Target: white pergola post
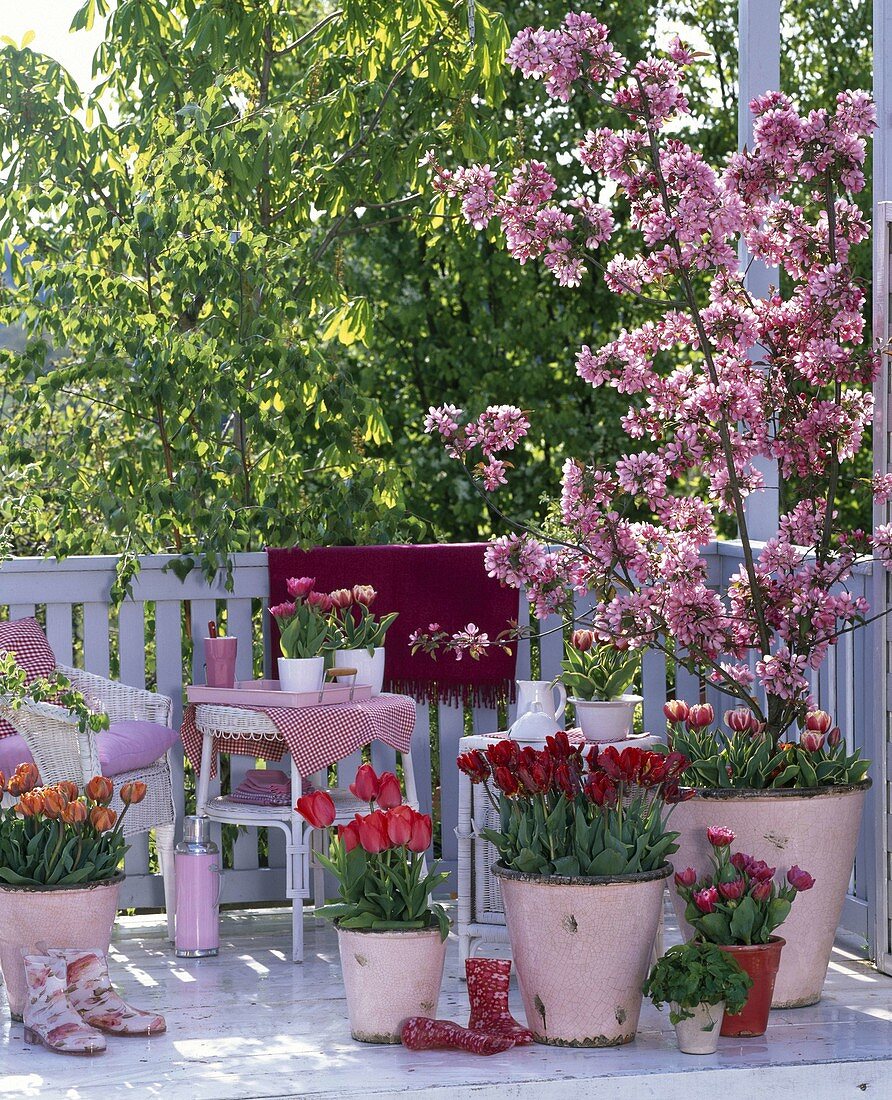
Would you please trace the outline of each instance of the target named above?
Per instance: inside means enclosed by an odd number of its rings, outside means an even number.
[[[872,785],[865,812],[874,825],[871,836],[874,852],[872,949],[879,969],[892,974],[892,907],[890,873],[892,826],[889,797],[890,761],[890,708],[890,684],[892,680],[892,614],[871,625],[874,660],[873,674],[876,686],[872,693],[873,713],[865,716],[871,724]],[[873,199],[873,338],[881,346],[890,340],[890,247],[892,223],[892,5],[885,0],[873,0],[874,86],[878,124],[874,139],[872,165]],[[874,388],[875,407],[873,429],[874,470],[881,473],[891,473],[889,417],[892,384],[889,355],[883,355],[881,370]],[[889,609],[892,602],[889,573],[874,564],[870,600],[874,614]],[[874,526],[890,521],[889,505],[874,505]]]
[[[780,85],[780,0],[739,0],[738,41],[739,60],[738,145],[741,149],[752,142],[753,120],[749,105],[752,99],[768,91],[777,90]],[[767,540],[775,535],[778,527],[779,501],[777,463],[768,459],[759,459],[755,464],[764,476],[765,490],[749,497],[746,502],[746,513],[750,536],[756,540]],[[772,287],[778,287],[779,275],[777,270],[755,259],[748,269],[745,280],[748,289],[754,298],[766,298]],[[749,257],[745,244],[741,240],[740,249],[741,268],[746,271]],[[754,355],[760,354],[759,349],[754,349]]]

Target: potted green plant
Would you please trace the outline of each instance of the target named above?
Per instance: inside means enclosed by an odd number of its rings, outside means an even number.
[[[356,584],[352,589],[345,588],[333,591],[330,595],[333,606],[332,620],[336,648],[334,656],[335,663],[340,666],[357,668],[356,683],[370,686],[373,696],[380,694],[383,686],[385,659],[384,639],[388,630],[398,616],[396,612],[387,614],[377,619],[371,608],[378,594],[372,586]]]
[[[35,952],[42,939],[59,948],[100,948],[107,952],[116,912],[119,885],[125,876],[120,868],[127,848],[121,828],[128,808],[145,798],[146,784],[136,781],[123,784],[119,793],[125,808],[119,816],[109,805],[114,793],[114,782],[103,776],[92,777],[82,794],[72,780],[41,788],[36,765],[23,762],[7,781],[0,772],[0,798],[6,793],[17,801],[0,812],[0,961],[12,1018],[21,1018],[26,992],[22,952]]]
[[[339,899],[316,910],[318,915],[335,921],[352,1037],[370,1043],[400,1043],[400,1025],[409,1017],[435,1017],[442,976],[449,924],[443,905],[431,901],[431,892],[449,877],[434,866],[427,871],[424,854],[432,841],[432,818],[403,803],[399,783],[394,773],[377,774],[369,764],[361,765],[349,790],[369,807],[369,813],[332,828],[336,814],[334,803],[328,791],[315,791],[298,799],[296,809],[313,828],[329,830],[329,855],[317,853],[317,857],[339,882]]]
[[[620,641],[613,643],[599,642],[591,630],[579,629],[574,631],[565,649],[561,678],[568,690],[568,700],[575,708],[576,720],[587,740],[597,742],[613,742],[625,740],[632,731],[634,711],[643,700],[641,696],[627,691],[639,676],[641,664],[640,652],[629,652],[627,643]]]
[[[711,854],[706,828],[718,819],[730,828],[746,851],[759,850],[769,833],[779,839],[775,859],[782,875],[797,866],[808,867],[817,882],[816,888],[799,902],[784,924],[786,942],[774,991],[773,1007],[798,1007],[819,1001],[836,931],[849,883],[865,795],[869,786],[868,767],[858,750],[850,751],[828,712],[809,710],[802,716],[800,732],[779,739],[769,732],[748,707],[726,711],[722,730],[710,705],[673,700],[665,705],[671,746],[691,759],[684,781],[697,789],[696,797],[680,808],[676,820],[679,836],[678,866],[702,866]],[[677,888],[669,888],[679,920],[684,922],[687,905]],[[833,844],[826,843],[827,822],[832,822]]]
[[[724,1018],[720,1034],[728,1036],[759,1036],[765,1033],[777,974],[785,939],[773,933],[786,921],[796,896],[813,888],[816,879],[795,865],[781,882],[775,880],[776,867],[769,867],[765,861],[740,852],[730,854],[735,835],[729,828],[710,826],[704,832],[711,851],[712,873],[701,877],[691,866],[677,873],[674,880],[680,898],[685,902],[684,919],[701,940],[717,945],[720,950],[731,954],[754,981],[746,1002],[737,1016]]]
[[[660,915],[664,883],[672,871],[667,859],[675,850],[675,833],[668,831],[666,806],[683,797],[676,780],[688,761],[680,755],[667,757],[637,747],[590,749],[587,756],[560,731],[540,750],[508,740],[459,756],[457,765],[474,783],[482,783],[499,813],[499,828],[481,830],[500,853],[494,868],[500,887],[528,1025],[538,1043],[569,1046],[610,1046],[630,1042],[635,1036],[641,1005],[642,987]]]
[[[290,600],[269,608],[269,612],[276,622],[280,633],[280,647],[282,654],[278,659],[279,682],[282,691],[301,692],[321,691],[325,674],[325,651],[331,647],[333,635],[330,617],[332,602],[329,594],[314,591],[315,578],[303,577],[287,579],[287,588]]]
[[[665,1002],[670,1004],[670,1022],[674,1025],[679,1048],[683,1053],[701,1055],[715,1053],[724,1017],[739,1013],[745,1004],[753,981],[734,958],[710,942],[694,942],[672,946],[653,966],[644,986],[644,992],[660,1010]]]

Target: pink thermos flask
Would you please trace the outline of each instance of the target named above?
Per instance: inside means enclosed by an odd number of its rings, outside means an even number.
[[[220,852],[209,836],[210,821],[208,816],[185,816],[183,841],[177,845],[175,856],[176,902],[175,941],[176,955],[182,957],[217,956],[219,947],[219,904],[221,884]]]

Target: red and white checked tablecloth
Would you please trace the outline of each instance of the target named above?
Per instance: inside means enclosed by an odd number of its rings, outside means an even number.
[[[409,751],[416,718],[415,701],[404,695],[381,695],[362,702],[301,708],[265,707],[241,707],[236,709],[259,711],[268,716],[278,730],[279,738],[215,738],[211,775],[216,775],[216,750],[277,761],[290,752],[300,774],[307,777],[350,754],[373,740],[379,740],[402,753]],[[196,724],[195,705],[190,703],[184,714],[181,731],[185,752],[197,774],[201,766],[202,736]]]

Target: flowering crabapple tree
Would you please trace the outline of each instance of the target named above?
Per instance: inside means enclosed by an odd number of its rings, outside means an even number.
[[[556,105],[585,94],[603,101],[606,119],[622,121],[581,135],[575,153],[592,179],[582,193],[559,197],[549,168],[533,160],[501,173],[484,164],[448,169],[429,153],[434,189],[460,202],[464,218],[478,230],[497,222],[509,253],[522,264],[538,258],[562,285],[579,286],[594,270],[616,294],[635,296],[644,321],[602,347],[581,346],[576,359],[578,377],[593,387],[611,386],[631,400],[622,422],[630,450],[612,468],[570,459],[564,464],[558,529],[548,535],[523,525],[491,542],[486,555],[488,574],[512,586],[525,586],[537,616],[571,612],[573,594],[593,593],[591,625],[602,639],[661,649],[747,707],[774,742],[812,706],[807,673],[820,667],[840,634],[866,622],[869,608],[845,586],[859,555],[870,549],[888,565],[892,557],[892,525],[881,526],[869,537],[839,531],[834,523],[845,470],[871,421],[873,384],[880,356],[864,344],[864,292],[852,276],[851,251],[870,231],[851,195],[863,188],[866,142],[875,125],[875,108],[865,92],[840,92],[835,109],[799,114],[785,95],[773,92],[753,100],[754,143],[716,169],[675,134],[677,120],[689,112],[683,81],[696,56],[677,39],[662,53],[631,64],[612,47],[607,28],[590,15],[571,12],[557,29],[527,28],[515,37],[506,58],[523,76],[540,80]],[[521,443],[530,421],[514,406],[492,407],[469,421],[455,405],[432,408],[425,423],[488,495],[507,481],[510,451]],[[777,535],[759,546],[749,533],[744,501],[764,488],[761,458],[776,460],[780,475],[803,486],[802,498],[780,517]],[[722,512],[736,520],[743,561],[724,595],[709,588],[704,555]],[[782,270],[782,287],[762,301],[750,296],[738,254],[740,240],[750,256]],[[609,253],[616,220],[605,200],[624,196],[641,245],[633,254]],[[892,477],[875,476],[873,490],[881,502],[892,497]],[[689,486],[698,478],[707,485],[706,500],[693,496]]]

